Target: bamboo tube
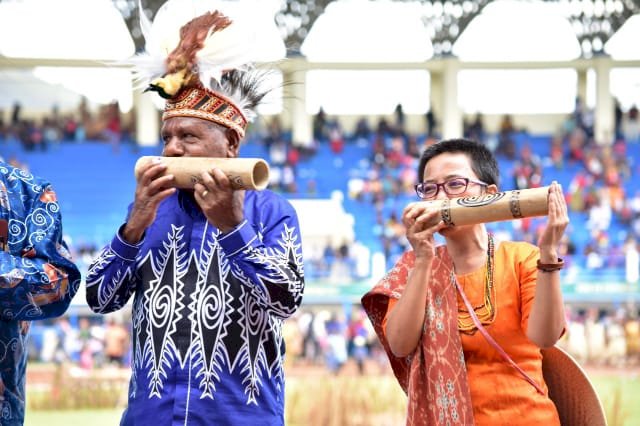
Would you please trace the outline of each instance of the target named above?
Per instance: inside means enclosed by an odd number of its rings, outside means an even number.
[[[449,226],[456,226],[512,220],[528,217],[543,216],[548,215],[548,206],[547,202],[549,186],[537,188],[499,192],[494,194],[488,194],[480,196],[433,200],[434,201],[421,201],[430,209],[438,209],[440,214],[429,227],[441,220]]]
[[[143,156],[136,162],[134,173],[136,180],[140,178],[141,170],[145,164],[157,159],[167,166],[166,174],[174,174],[176,187],[182,189],[193,189],[195,183],[201,181],[201,172],[217,168],[221,169],[232,183],[234,189],[261,190],[267,187],[269,179],[269,166],[264,160],[257,158],[220,158],[198,157],[165,157]]]

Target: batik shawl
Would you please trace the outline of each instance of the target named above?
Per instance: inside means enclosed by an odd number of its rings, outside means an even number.
[[[420,342],[414,352],[406,357],[396,357],[391,351],[382,324],[386,315],[389,297],[399,299],[404,290],[410,272],[414,265],[415,256],[413,251],[406,252],[396,264],[378,284],[362,298],[362,303],[388,356],[394,373],[404,391],[408,396],[407,425],[423,426],[444,425],[473,425],[473,411],[466,374],[464,355],[457,326],[457,301],[455,288],[452,284],[451,277],[453,266],[445,246],[440,246],[432,263],[432,270],[427,290],[426,307]]]

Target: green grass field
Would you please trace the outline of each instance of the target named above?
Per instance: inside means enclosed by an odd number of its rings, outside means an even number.
[[[608,376],[592,375],[591,379],[599,394],[607,414],[609,426],[640,426],[640,404],[638,404],[638,395],[640,395],[640,376],[636,373],[628,375],[612,375]],[[80,424],[88,424],[92,426],[113,426],[118,424],[122,412],[122,408],[107,410],[70,410],[52,411],[28,410],[25,425],[30,426],[64,426]],[[399,398],[405,398],[391,377],[379,376],[377,377],[339,377],[326,380],[327,384],[318,386],[332,393],[336,392],[341,393],[340,389],[345,390],[347,394],[353,394],[349,390],[355,387],[360,389],[360,395],[372,395],[365,389],[369,388],[374,393],[384,388],[395,394]],[[297,378],[292,377],[289,381],[287,400],[288,405],[294,397],[299,405],[302,396],[297,394],[299,388]],[[357,404],[351,408],[357,407],[358,401],[348,401],[346,397],[342,403]],[[394,419],[403,417],[401,413],[390,413]],[[314,401],[324,401],[314,391]],[[350,424],[343,421],[339,422],[330,421],[331,424]],[[387,407],[397,409],[400,405],[396,403]],[[341,411],[334,405],[330,412]],[[365,425],[359,421],[352,424]],[[299,412],[298,418],[305,416]],[[313,380],[317,383],[323,380]],[[397,423],[403,425],[402,420]],[[298,422],[289,422],[293,425]]]
[[[609,426],[640,426],[640,392],[640,376],[636,373],[629,376],[604,377],[594,375],[590,377],[599,395],[606,412]]]
[[[118,425],[123,410],[118,409],[116,410],[85,410],[45,411],[36,411],[32,410],[27,412],[25,422],[25,426],[59,426],[80,425],[103,426],[111,426]]]

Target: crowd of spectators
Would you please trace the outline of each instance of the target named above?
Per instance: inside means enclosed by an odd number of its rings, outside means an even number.
[[[95,110],[83,98],[75,112],[61,112],[57,106],[53,107],[49,113],[37,120],[23,115],[22,105],[16,101],[9,114],[0,108],[0,143],[5,140],[12,139],[18,140],[26,151],[45,151],[61,143],[92,141],[102,141],[113,145],[116,150],[121,143],[133,143],[135,131],[134,126],[135,120],[131,111],[125,118],[121,112],[118,103],[102,105]]]
[[[496,135],[486,132],[482,115],[478,114],[469,122],[464,123],[464,136],[484,142],[508,168],[502,170],[502,190],[532,188],[550,184],[550,180],[571,175],[564,188],[571,212],[587,216],[586,229],[578,231],[588,233],[585,241],[568,240],[565,246],[569,256],[577,254],[580,259],[586,259],[585,267],[594,269],[605,267],[624,267],[626,250],[637,250],[637,242],[640,238],[640,186],[632,193],[627,193],[627,183],[640,173],[640,163],[626,152],[630,144],[639,144],[640,139],[626,139],[622,131],[612,145],[599,144],[594,140],[593,121],[577,99],[576,112],[570,115],[559,131],[549,139],[550,146],[541,146],[527,141],[526,130],[516,128],[510,115],[504,115]],[[408,246],[399,216],[407,202],[415,200],[413,185],[417,180],[416,171],[419,155],[423,148],[437,141],[434,137],[407,135],[398,119],[393,127],[380,120],[377,131],[370,136],[371,147],[370,170],[366,178],[354,178],[349,193],[352,198],[373,205],[377,220],[376,231],[379,235],[389,268]],[[539,220],[524,219],[513,222],[511,227],[497,227],[507,238],[535,242],[541,228]],[[632,128],[637,112],[633,107],[624,118],[625,129]],[[623,235],[612,235],[611,224],[619,224]],[[595,262],[596,256],[602,257],[602,262]],[[518,143],[517,137],[526,141]]]
[[[374,374],[387,371],[389,367],[384,352],[364,311],[359,304],[354,305],[303,307],[284,323],[283,333],[287,346],[287,366],[292,367],[316,367],[325,368],[333,374]],[[35,323],[32,327],[29,353],[32,361],[50,363],[71,363],[87,370],[111,366],[127,368],[131,361],[129,326],[127,322],[108,317],[77,316],[71,321],[69,317]],[[577,309],[567,304],[567,330],[558,344],[585,366],[621,368],[640,365],[640,319],[624,307],[602,309],[594,306]]]
[[[604,310],[593,307],[577,310],[567,306],[567,331],[558,344],[565,349],[583,365],[616,367],[621,368],[640,364],[640,320],[637,314],[633,315],[626,309],[622,307],[611,310]]]
[[[515,136],[523,130],[516,128],[510,116],[504,116],[497,134],[492,136],[485,129],[480,114],[465,126],[465,136],[476,138],[491,147],[499,158],[512,162],[511,174],[502,175],[507,189],[535,187],[548,183],[544,174],[570,170],[572,179],[564,190],[572,212],[585,214],[589,238],[584,252],[587,268],[622,267],[627,253],[635,253],[637,259],[640,234],[640,190],[633,194],[626,193],[624,184],[637,175],[639,165],[626,153],[629,146],[640,141],[626,138],[634,127],[627,125],[638,112],[631,109],[621,120],[619,136],[611,147],[595,144],[591,122],[575,112],[550,140],[549,153],[541,155],[531,143],[517,144]],[[376,225],[372,231],[379,239],[389,266],[408,247],[399,215],[407,201],[415,200],[413,185],[419,179],[416,175],[417,162],[422,148],[437,141],[437,122],[433,114],[425,119],[429,132],[419,135],[406,132],[404,112],[397,107],[393,120],[381,119],[373,127],[367,118],[360,119],[351,133],[345,132],[337,118],[329,118],[322,110],[314,119],[314,142],[305,148],[294,146],[276,117],[261,131],[250,136],[250,143],[264,144],[269,156],[274,190],[292,194],[313,195],[312,188],[297,188],[297,173],[300,163],[312,157],[322,144],[326,144],[334,155],[340,156],[347,144],[369,144],[368,174],[346,195],[375,211]],[[324,366],[339,375],[347,364],[355,365],[359,373],[366,373],[368,364],[384,370],[387,363],[377,339],[359,304],[347,307],[304,307],[285,325],[289,363]],[[30,355],[36,362],[76,362],[81,368],[90,369],[110,364],[126,367],[130,361],[129,328],[125,322],[111,318],[99,319],[88,314],[37,323],[30,341]],[[568,329],[560,344],[585,364],[621,366],[640,362],[640,324],[636,316],[622,308],[612,311],[593,309],[572,310],[568,308]],[[44,120],[39,136],[27,136],[28,121],[20,119],[20,110],[17,106],[7,124],[0,112],[0,139],[12,135],[23,143],[25,150],[47,149],[50,144],[63,140],[80,141],[88,136],[80,120],[52,116]],[[353,279],[362,245],[359,241],[334,245],[330,241],[316,253],[305,255],[315,278],[326,278],[333,283],[345,283]],[[535,221],[522,220],[512,228],[499,228],[505,237],[535,241],[537,229]],[[91,242],[77,242],[70,247],[83,272],[98,252]],[[613,220],[628,226],[628,232],[619,245],[609,232]],[[563,256],[576,253],[576,245],[568,235],[562,246]],[[18,167],[29,168],[17,158],[10,158],[9,162]],[[127,131],[120,129],[119,138],[124,138]],[[108,131],[101,140],[111,140]]]
[[[119,317],[84,315],[73,314],[59,318],[34,322],[31,327],[28,353],[31,361],[56,364],[71,363],[83,369],[89,370],[110,365],[117,367],[128,367],[131,361],[130,342],[130,324]]]
[[[480,113],[463,123],[465,137],[477,139],[490,147],[499,159],[505,160],[511,167],[502,170],[502,189],[534,188],[546,184],[565,171],[571,175],[564,188],[571,213],[584,215],[586,238],[573,233],[566,243],[566,255],[578,255],[582,266],[591,269],[625,266],[627,250],[637,250],[635,242],[640,239],[640,189],[628,192],[634,185],[626,185],[638,171],[639,163],[627,153],[629,144],[638,142],[638,119],[636,106],[623,114],[616,102],[616,139],[612,145],[600,145],[594,140],[593,115],[578,97],[575,110],[542,148],[539,141],[526,142],[526,129],[518,129],[510,115],[503,116],[496,133],[487,131]],[[367,117],[362,117],[351,131],[345,131],[338,117],[329,117],[321,108],[313,119],[313,142],[300,146],[292,142],[291,133],[283,128],[277,116],[270,118],[263,127],[253,128],[247,143],[264,145],[270,166],[270,189],[295,196],[312,197],[317,195],[315,179],[300,180],[301,166],[323,146],[339,159],[348,144],[368,145],[367,169],[364,176],[344,173],[348,184],[347,196],[364,206],[370,206],[376,222],[371,230],[379,240],[379,247],[370,247],[370,251],[382,250],[389,268],[401,253],[408,248],[400,218],[402,210],[407,203],[416,200],[413,187],[418,178],[416,174],[417,162],[424,147],[435,142],[439,136],[437,119],[432,111],[425,116],[425,132],[418,135],[406,131],[406,116],[399,104],[390,118],[384,116],[372,125]],[[116,104],[107,105],[94,114],[83,101],[74,116],[60,113],[54,108],[50,116],[44,118],[41,126],[35,126],[33,121],[23,119],[20,105],[16,103],[7,122],[4,113],[0,110],[0,140],[12,137],[19,140],[26,150],[42,150],[61,141],[104,140],[117,145],[122,141],[130,139],[132,128],[124,122]],[[367,254],[356,245],[358,241],[320,248],[308,259],[314,264],[310,271],[320,278],[332,277],[333,281],[345,280],[360,260],[359,253]],[[540,227],[539,221],[526,219],[498,229],[505,237],[534,242]],[[612,224],[627,227],[627,233],[611,233]],[[9,163],[24,167],[17,158],[8,158]]]

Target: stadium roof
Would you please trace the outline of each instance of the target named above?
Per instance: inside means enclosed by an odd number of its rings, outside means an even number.
[[[630,17],[640,13],[640,0],[521,0],[520,3],[539,6],[546,3],[547,9],[554,9],[569,22],[580,45],[583,57],[587,57],[604,52],[604,45]],[[469,24],[491,4],[505,1],[475,0],[454,1],[450,0],[395,0],[401,3],[414,3],[420,6],[420,11],[417,16],[422,20],[429,36],[422,41],[432,44],[435,56],[448,55],[452,53],[453,46],[466,29]],[[296,53],[318,18],[323,14],[327,5],[333,3],[340,3],[351,0],[287,0],[284,6],[276,16],[276,20],[292,53]],[[543,25],[534,32],[540,36],[548,29]],[[151,10],[162,1],[148,1]],[[502,32],[503,25],[493,28],[496,33]],[[354,15],[350,18],[354,21],[360,20],[360,15]],[[382,32],[390,33],[389,28],[380,28]]]
[[[254,12],[258,6],[262,9],[260,16],[275,16],[275,25],[264,20],[264,33],[272,34],[268,46],[273,46],[275,59],[284,53],[283,39],[290,57],[305,54],[310,60],[324,62],[421,62],[429,59],[454,55],[465,61],[564,61],[606,53],[617,59],[640,60],[640,0],[467,0],[463,1],[407,0],[245,0],[227,1],[227,6],[248,8]],[[87,85],[80,81],[84,75],[96,82],[94,76],[45,69],[29,70],[18,76],[18,70],[2,70],[2,65],[14,58],[34,58],[41,63],[50,58],[108,60],[125,59],[143,45],[138,25],[137,0],[0,0],[0,89],[4,95],[0,99],[0,108],[7,108],[10,93],[36,90],[31,94],[74,92]],[[99,103],[122,92],[129,92],[128,99],[120,100],[123,110],[130,101],[130,87],[115,90],[107,86],[107,81],[122,81],[120,77],[102,77],[104,92],[97,88],[87,95]],[[145,12],[151,19],[164,0],[144,0]],[[52,83],[60,85],[55,89],[43,87]],[[73,14],[60,13],[61,10],[74,10]]]
[[[340,38],[343,43],[359,42],[366,51],[365,43],[378,44],[382,42],[396,46],[395,53],[380,49],[381,61],[385,62],[384,55],[397,55],[397,51],[417,50],[416,57],[451,55],[458,41],[467,37],[467,30],[475,32],[488,22],[493,25],[489,30],[494,40],[488,47],[500,46],[495,41],[505,42],[526,32],[544,43],[549,38],[565,40],[572,32],[580,47],[578,55],[584,57],[607,52],[604,45],[624,26],[622,38],[630,41],[616,42],[618,49],[633,50],[632,35],[638,35],[640,0],[467,0],[461,1],[409,0],[208,0],[213,4],[226,3],[225,7],[250,9],[253,17],[258,7],[262,16],[273,16],[290,55],[302,54],[301,48],[307,37],[319,38],[315,33],[330,25],[335,33],[349,36]],[[120,59],[144,47],[139,27],[138,0],[0,0],[0,54],[9,57],[66,58],[70,59],[100,56],[100,59]],[[144,0],[145,12],[151,19],[165,0]],[[321,38],[327,50],[341,54],[325,33]],[[531,44],[513,44],[522,51],[519,56],[527,56]],[[267,22],[261,32],[272,34]],[[187,3],[206,0],[181,0]],[[60,13],[71,9],[75,13]],[[640,56],[636,49],[634,60]],[[531,18],[525,23],[524,16]]]

